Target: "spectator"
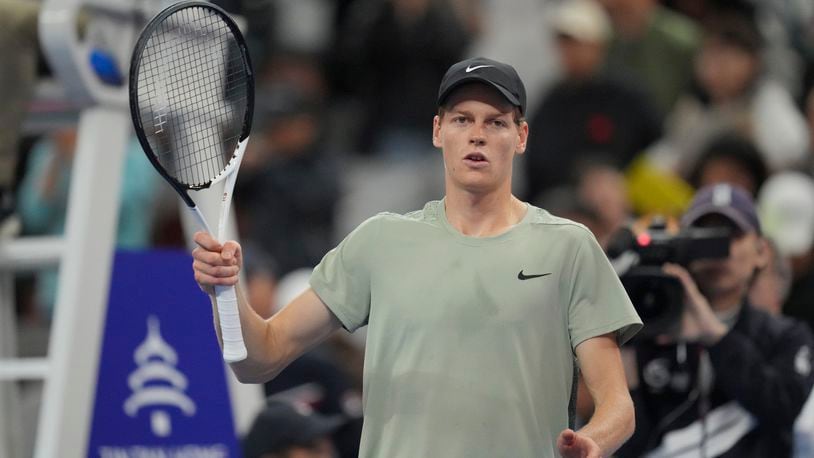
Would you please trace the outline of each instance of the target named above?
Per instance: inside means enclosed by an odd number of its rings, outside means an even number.
[[[564,75],[548,92],[530,123],[530,129],[536,133],[529,140],[529,149],[525,167],[528,198],[534,200],[545,190],[557,186],[574,184],[580,167],[598,159],[619,169],[628,165],[632,158],[661,136],[659,115],[644,94],[622,81],[605,76],[601,72],[606,43],[611,33],[609,21],[603,9],[592,0],[569,0],[557,9],[551,22],[551,30],[556,33],[557,49]]]
[[[727,184],[720,184],[700,189],[681,221],[682,227],[725,227],[732,232],[729,257],[724,260],[700,260],[691,263],[687,269],[674,264],[664,265],[664,271],[677,277],[683,286],[685,303],[679,332],[636,343],[633,347],[635,366],[631,387],[637,414],[637,429],[633,437],[619,452],[620,457],[646,456],[657,457],[676,456],[679,452],[696,456],[737,457],[786,457],[790,455],[792,426],[814,383],[812,364],[814,338],[804,323],[787,317],[773,316],[749,303],[748,292],[756,271],[767,267],[767,249],[753,201],[745,191]]]
[[[311,411],[305,406],[292,404],[275,400],[269,400],[264,408],[257,416],[243,442],[244,458],[334,458],[335,448],[329,436],[345,422],[341,417],[325,417]]]
[[[789,259],[791,263],[793,280],[789,294],[783,306],[783,313],[805,321],[814,329],[814,180],[808,175],[797,172],[788,172],[774,175],[768,180],[758,198],[762,218],[765,223],[766,233],[772,236],[777,243],[780,255]]]
[[[68,199],[77,134],[76,128],[71,127],[58,130],[39,141],[32,149],[20,187],[19,200],[19,210],[23,226],[23,233],[30,235],[58,235],[63,233],[66,220]],[[124,162],[120,196],[120,206],[116,240],[117,247],[134,249],[149,246],[155,197],[157,176],[134,136],[128,144]],[[38,276],[37,297],[38,311],[50,316],[56,298],[57,272],[55,268],[43,270]]]
[[[339,189],[335,162],[322,142],[323,131],[321,105],[297,88],[286,85],[273,85],[258,92],[256,103],[256,117],[253,140],[247,153],[235,191],[235,202],[241,233],[258,244],[276,260],[279,276],[301,267],[313,267],[332,243],[334,211]]]
[[[610,14],[615,34],[609,50],[606,67],[609,72],[627,77],[631,76],[645,88],[649,96],[653,98],[662,115],[671,111],[680,94],[688,88],[692,79],[692,59],[698,45],[699,35],[697,28],[690,20],[659,5],[658,0],[599,0]]]
[[[808,1],[767,0],[662,0],[661,3],[688,16],[697,21],[702,21],[711,14],[722,9],[735,9],[754,13],[760,28],[766,35],[766,49],[762,56],[767,63],[766,71],[775,79],[782,83],[794,96],[799,95],[804,72],[805,60],[811,58],[813,30],[811,24],[814,19],[814,9]]]
[[[323,348],[303,355],[286,368],[276,377],[264,385],[265,394],[274,399],[303,406],[321,415],[329,415],[346,419],[341,426],[330,433],[331,440],[340,458],[353,458],[358,456],[362,428],[361,397],[353,388],[345,373]]]
[[[597,225],[595,229],[595,235],[602,248],[606,248],[612,236],[628,223],[631,216],[631,210],[624,178],[620,172],[611,167],[599,164],[584,168],[578,181],[577,194],[586,207],[590,209],[597,217]]]
[[[573,220],[585,225],[594,235],[602,248],[606,249],[612,238],[622,227],[628,223],[631,216],[630,204],[628,200],[627,189],[622,174],[612,167],[599,163],[580,168],[576,185],[556,187],[544,192],[536,202],[540,206],[555,215]]]
[[[808,137],[804,120],[789,94],[783,86],[764,76],[761,57],[763,39],[752,17],[742,12],[727,11],[711,16],[706,24],[703,43],[696,60],[695,73],[698,85],[694,90],[684,95],[668,118],[666,128],[666,141],[655,150],[655,156],[663,167],[685,174],[695,161],[704,145],[719,134],[732,131],[745,136],[753,141],[772,171],[800,165],[804,160]]]
[[[756,146],[748,139],[740,135],[729,133],[725,133],[720,136],[712,139],[704,149],[689,175],[689,182],[697,189],[710,185],[720,183],[729,183],[745,189],[754,198],[768,177],[767,166]]]
[[[349,34],[357,39],[347,43],[352,77],[364,103],[366,120],[362,135],[365,140],[361,146],[364,151],[395,157],[408,157],[432,153],[433,148],[426,134],[427,117],[434,113],[437,84],[449,66],[460,58],[470,40],[465,24],[447,0],[375,0],[362,2],[347,25]]]

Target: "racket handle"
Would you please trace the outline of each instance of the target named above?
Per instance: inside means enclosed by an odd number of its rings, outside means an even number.
[[[215,286],[217,308],[221,331],[221,336],[223,344],[223,356],[225,361],[230,363],[244,360],[247,356],[247,350],[245,346],[242,334],[236,292],[234,286]]]

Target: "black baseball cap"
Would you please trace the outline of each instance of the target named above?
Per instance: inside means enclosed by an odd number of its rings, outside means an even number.
[[[327,417],[314,412],[299,410],[292,404],[278,400],[269,400],[264,408],[255,419],[250,430],[243,441],[243,448],[244,456],[248,458],[259,458],[265,454],[283,452],[293,446],[308,446],[312,441],[333,433],[341,426],[346,423],[346,419],[340,415]]]
[[[490,85],[496,89],[513,105],[519,107],[522,115],[526,113],[526,91],[523,83],[515,69],[510,65],[482,57],[475,57],[456,63],[448,69],[441,82],[437,99],[438,106],[442,106],[453,90],[463,84],[470,82],[481,82]]]
[[[685,227],[695,225],[702,217],[713,214],[722,215],[732,222],[742,231],[746,233],[750,232],[761,233],[761,227],[758,215],[752,198],[749,193],[740,187],[725,183],[710,185],[699,190],[694,197],[688,210],[681,218],[681,225]]]

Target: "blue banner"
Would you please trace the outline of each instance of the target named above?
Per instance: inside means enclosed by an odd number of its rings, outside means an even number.
[[[214,333],[211,308],[208,297],[200,291],[193,279],[190,255],[180,252],[151,251],[147,252],[117,252],[114,261],[109,302],[100,361],[88,456],[96,458],[176,458],[187,457],[220,458],[240,456],[233,421],[224,366]]]

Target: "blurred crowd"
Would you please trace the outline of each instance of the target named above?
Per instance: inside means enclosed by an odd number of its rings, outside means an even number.
[[[257,77],[255,117],[251,140],[238,179],[234,207],[246,258],[247,291],[257,312],[266,317],[305,286],[309,269],[353,227],[379,210],[406,212],[443,195],[442,159],[430,141],[439,81],[449,65],[465,57],[482,54],[515,65],[528,85],[530,135],[527,153],[515,163],[518,196],[555,214],[582,222],[605,247],[617,232],[641,217],[679,218],[700,186],[727,182],[743,188],[753,197],[773,256],[752,284],[751,302],[775,315],[787,315],[814,324],[814,2],[799,0],[613,0],[224,0],[215,2],[242,18]],[[63,229],[77,121],[62,104],[58,126],[46,129],[27,128],[26,120],[50,110],[37,100],[36,89],[53,78],[37,44],[35,0],[0,0],[0,99],[0,226],[3,236],[59,234]],[[301,359],[265,388],[268,395],[324,416],[318,429],[333,438],[330,448],[316,435],[298,445],[312,454],[259,453],[255,456],[355,456],[359,433],[363,337],[341,334]],[[186,246],[175,203],[133,141],[128,150],[121,201],[118,241],[121,248]],[[48,322],[53,305],[56,271],[18,277],[18,313],[22,322]],[[279,407],[262,420],[266,426],[298,414]],[[343,422],[326,420],[340,414]]]

